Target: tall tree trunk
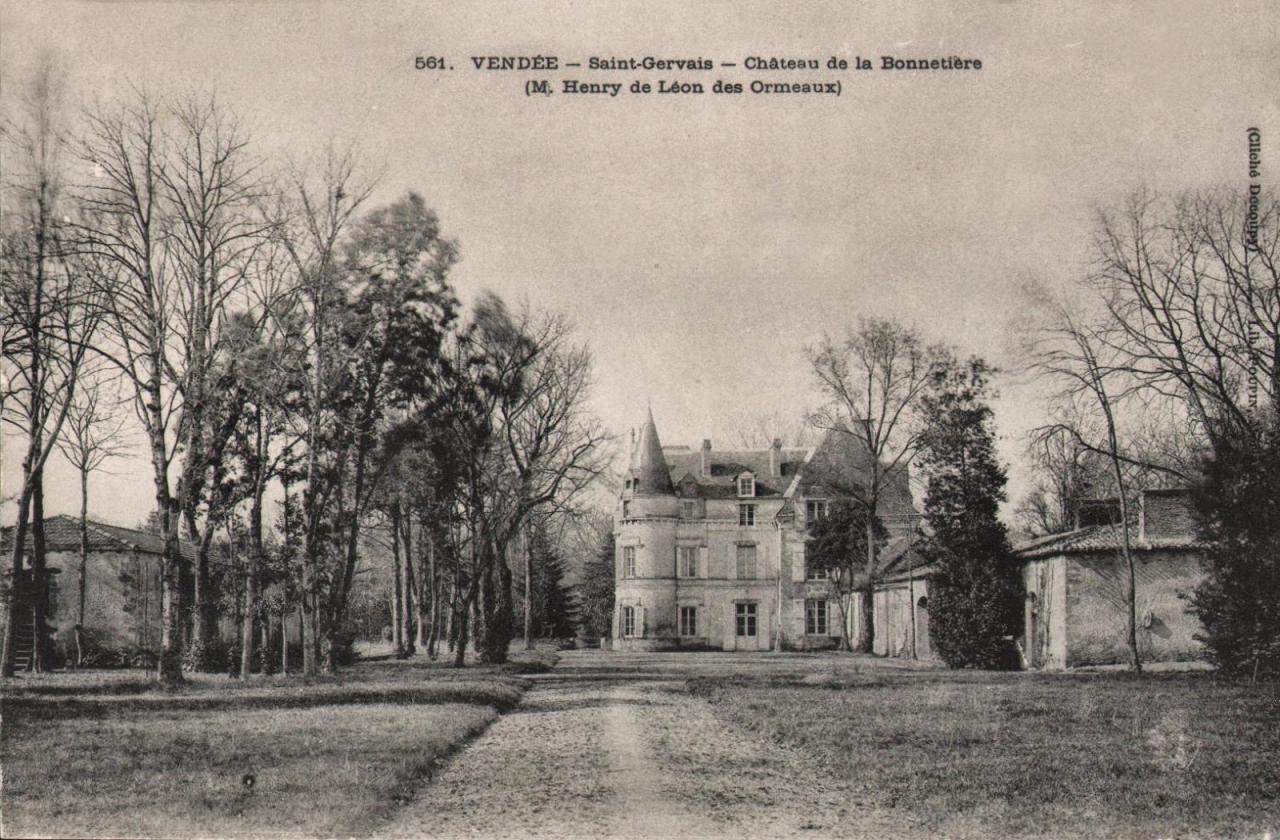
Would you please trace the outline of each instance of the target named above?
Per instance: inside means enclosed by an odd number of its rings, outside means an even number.
[[[47,616],[50,594],[50,586],[47,565],[43,502],[44,496],[43,467],[33,474],[34,482],[32,500],[32,569],[34,594],[32,606],[34,630],[33,667],[37,673],[46,671],[50,662],[51,643],[47,625]]]
[[[1129,651],[1131,669],[1136,673],[1142,673],[1142,664],[1137,642],[1136,587],[1136,568],[1130,541],[1129,515],[1126,489],[1118,446],[1118,435],[1110,401],[1099,380],[1096,387],[1107,425],[1110,458],[1120,506],[1120,524],[1122,554],[1126,569],[1125,599],[1126,603],[1126,640]]]
[[[859,652],[870,653],[874,652],[874,586],[877,574],[878,548],[875,529],[876,515],[876,504],[868,504],[868,515],[866,527],[867,558],[866,573],[867,579],[865,587],[858,589],[857,596],[859,624],[856,642],[856,648]]]
[[[281,646],[280,663],[280,673],[286,676],[289,672],[289,660],[288,656],[289,644],[287,629],[287,624],[288,612],[287,608],[282,608],[280,616],[280,642]]]
[[[20,624],[30,616],[24,596],[24,552],[31,504],[32,486],[28,480],[24,485],[19,497],[16,523],[13,530],[12,559],[5,632],[0,672],[5,677],[12,677],[15,672],[16,648],[14,638]]]
[[[455,659],[454,666],[460,668],[465,666],[465,655],[469,641],[470,619],[473,606],[476,601],[478,589],[478,575],[473,575],[462,601],[458,603],[455,613],[457,624],[455,647]]]
[[[531,634],[532,628],[532,608],[533,588],[532,563],[528,529],[522,531],[521,539],[523,558],[525,588],[524,609],[524,622],[523,633],[526,650],[534,650],[534,642]]]
[[[440,620],[439,619],[440,606],[438,573],[436,562],[436,537],[434,529],[422,524],[420,530],[420,542],[425,550],[425,557],[427,564],[425,571],[428,588],[428,603],[429,619],[428,636],[424,641],[429,658],[436,660]]]
[[[413,568],[411,529],[412,531],[412,516],[405,512],[400,518],[403,529],[403,555],[405,580],[404,585],[403,614],[402,620],[403,624],[402,635],[406,654],[410,655],[416,652],[415,603],[417,602],[416,583]]]
[[[164,546],[161,561],[161,644],[157,668],[158,679],[162,684],[175,685],[185,682],[182,672],[182,626],[181,559],[178,529],[178,514],[170,494],[168,479],[168,457],[164,431],[163,401],[158,385],[164,379],[160,360],[162,353],[157,350],[151,353],[151,371],[152,383],[147,395],[148,432],[155,490],[156,511],[159,517]]]
[[[457,613],[459,608],[460,594],[460,583],[459,572],[455,571],[454,577],[450,587],[450,597],[447,622],[445,626],[447,649],[451,653],[455,650],[457,637]]]
[[[254,653],[254,631],[258,608],[258,597],[260,566],[263,554],[263,518],[262,443],[262,432],[261,411],[256,415],[257,437],[257,461],[250,518],[250,553],[245,595],[245,620],[242,638],[241,661],[241,677],[246,680],[251,676]],[[264,648],[264,655],[269,653],[269,648]],[[264,622],[264,627],[268,627],[270,622]]]
[[[88,469],[80,469],[80,493],[79,550],[77,626],[83,628],[85,622],[87,591],[87,566],[89,551],[89,543],[87,519],[88,507]]]
[[[403,658],[406,654],[403,636],[404,626],[402,619],[403,609],[403,593],[400,556],[400,548],[399,509],[396,505],[392,510],[391,516],[392,544],[392,558],[394,574],[393,595],[391,619],[394,652],[397,658]]]
[[[514,634],[514,605],[511,569],[502,550],[491,541],[486,541],[485,548],[484,567],[481,578],[481,595],[480,606],[483,617],[483,631],[480,635],[482,660],[489,664],[500,664],[506,662],[510,644]]]
[[[302,570],[302,590],[299,603],[300,635],[303,659],[302,674],[309,677],[319,674],[318,645],[319,634],[318,605],[318,571],[320,550],[320,502],[317,496],[317,486],[320,479],[318,457],[320,416],[314,405],[318,404],[323,387],[321,372],[317,370],[314,375],[313,408],[309,419],[306,485],[303,492],[303,514],[305,525]]]
[[[195,557],[193,573],[194,581],[192,609],[193,618],[190,649],[191,666],[198,671],[209,671],[211,660],[211,648],[215,636],[209,562],[209,549],[213,531],[212,526],[207,524],[203,533],[199,530],[194,500],[187,500],[184,512],[189,537],[195,548]],[[192,492],[188,485],[187,493]]]

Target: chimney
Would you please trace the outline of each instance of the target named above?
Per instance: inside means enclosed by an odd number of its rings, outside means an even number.
[[[780,477],[782,464],[782,444],[780,438],[774,438],[771,445],[769,457],[770,475],[774,477]]]
[[[1147,490],[1139,497],[1139,539],[1146,540],[1157,538],[1190,538],[1196,534],[1196,521],[1192,502],[1189,491],[1185,487],[1159,490]]]
[[[711,441],[705,438],[702,443],[701,452],[701,473],[702,477],[710,477],[711,473]]]

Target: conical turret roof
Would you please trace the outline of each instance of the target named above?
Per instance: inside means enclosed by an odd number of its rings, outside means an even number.
[[[674,488],[671,482],[669,470],[661,445],[651,409],[649,409],[636,446],[632,453],[629,469],[630,475],[635,479],[634,492],[640,495],[674,495]]]

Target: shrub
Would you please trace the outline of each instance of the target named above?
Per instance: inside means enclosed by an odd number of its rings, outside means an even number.
[[[1208,659],[1227,676],[1280,677],[1280,544],[1280,424],[1274,417],[1270,428],[1250,438],[1223,443],[1218,454],[1206,464],[1205,477],[1195,496],[1200,520],[1200,534],[1205,543],[1203,564],[1204,578],[1190,600],[1204,628],[1197,638],[1205,644]]]
[[[560,657],[551,651],[543,650],[541,651],[525,652],[514,654],[503,664],[501,670],[505,673],[524,674],[547,673],[560,661]]]

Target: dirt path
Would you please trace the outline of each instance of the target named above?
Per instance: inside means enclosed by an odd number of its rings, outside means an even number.
[[[719,722],[705,702],[679,690],[679,683],[585,681],[534,688],[517,711],[504,716],[482,737],[454,757],[379,836],[410,837],[623,837],[631,839],[674,837],[897,837],[912,834],[910,827],[859,810],[843,785],[824,777],[804,758]]]

